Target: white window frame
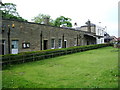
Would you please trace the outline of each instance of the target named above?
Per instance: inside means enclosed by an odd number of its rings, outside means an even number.
[[[12,40],[12,54],[18,54],[19,43],[17,42],[20,40]]]
[[[18,49],[18,40],[12,40],[12,45],[16,47],[12,47],[12,49]]]
[[[74,38],[74,46],[77,46],[77,38]]]
[[[53,37],[51,40],[51,49],[55,49],[55,39]],[[52,48],[52,40],[54,40],[54,45],[53,43],[54,46]]]
[[[59,39],[58,41],[58,48],[62,48],[62,43],[62,39]],[[61,42],[59,43],[59,40],[61,40]],[[60,44],[61,44],[60,47],[59,45]]]

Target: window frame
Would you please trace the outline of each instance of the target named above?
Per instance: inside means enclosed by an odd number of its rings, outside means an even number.
[[[62,48],[62,39],[59,39],[58,42],[58,48]]]
[[[55,39],[53,37],[51,40],[51,49],[55,49]],[[53,39],[53,43],[52,41]]]

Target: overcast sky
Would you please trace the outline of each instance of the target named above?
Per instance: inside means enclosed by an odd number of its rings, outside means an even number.
[[[20,15],[22,17],[26,19],[31,22],[31,20],[33,17],[38,15],[39,13],[46,14],[50,15],[52,19],[56,19],[58,17],[62,15],[63,16],[68,17],[72,19],[72,24],[74,25],[75,22],[77,22],[78,26],[81,26],[85,24],[85,23],[88,19],[93,23],[104,27],[107,26],[107,32],[111,35],[118,36],[118,4],[119,0],[2,0],[3,3],[13,3],[17,5],[17,11]],[[101,23],[101,24],[99,23],[100,21]]]

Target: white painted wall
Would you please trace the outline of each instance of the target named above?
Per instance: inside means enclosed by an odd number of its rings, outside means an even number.
[[[98,37],[96,38],[97,42],[97,44],[101,44],[104,43],[104,36],[104,32],[105,34],[104,28],[96,25],[96,35],[101,36],[103,36],[103,37],[99,38]]]

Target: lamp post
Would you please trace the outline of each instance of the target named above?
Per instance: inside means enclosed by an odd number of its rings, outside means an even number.
[[[10,31],[10,25],[8,25],[8,34],[7,32],[8,36],[8,54],[11,54],[10,45],[10,33],[11,29]],[[14,24],[12,24],[12,28],[14,28]]]

